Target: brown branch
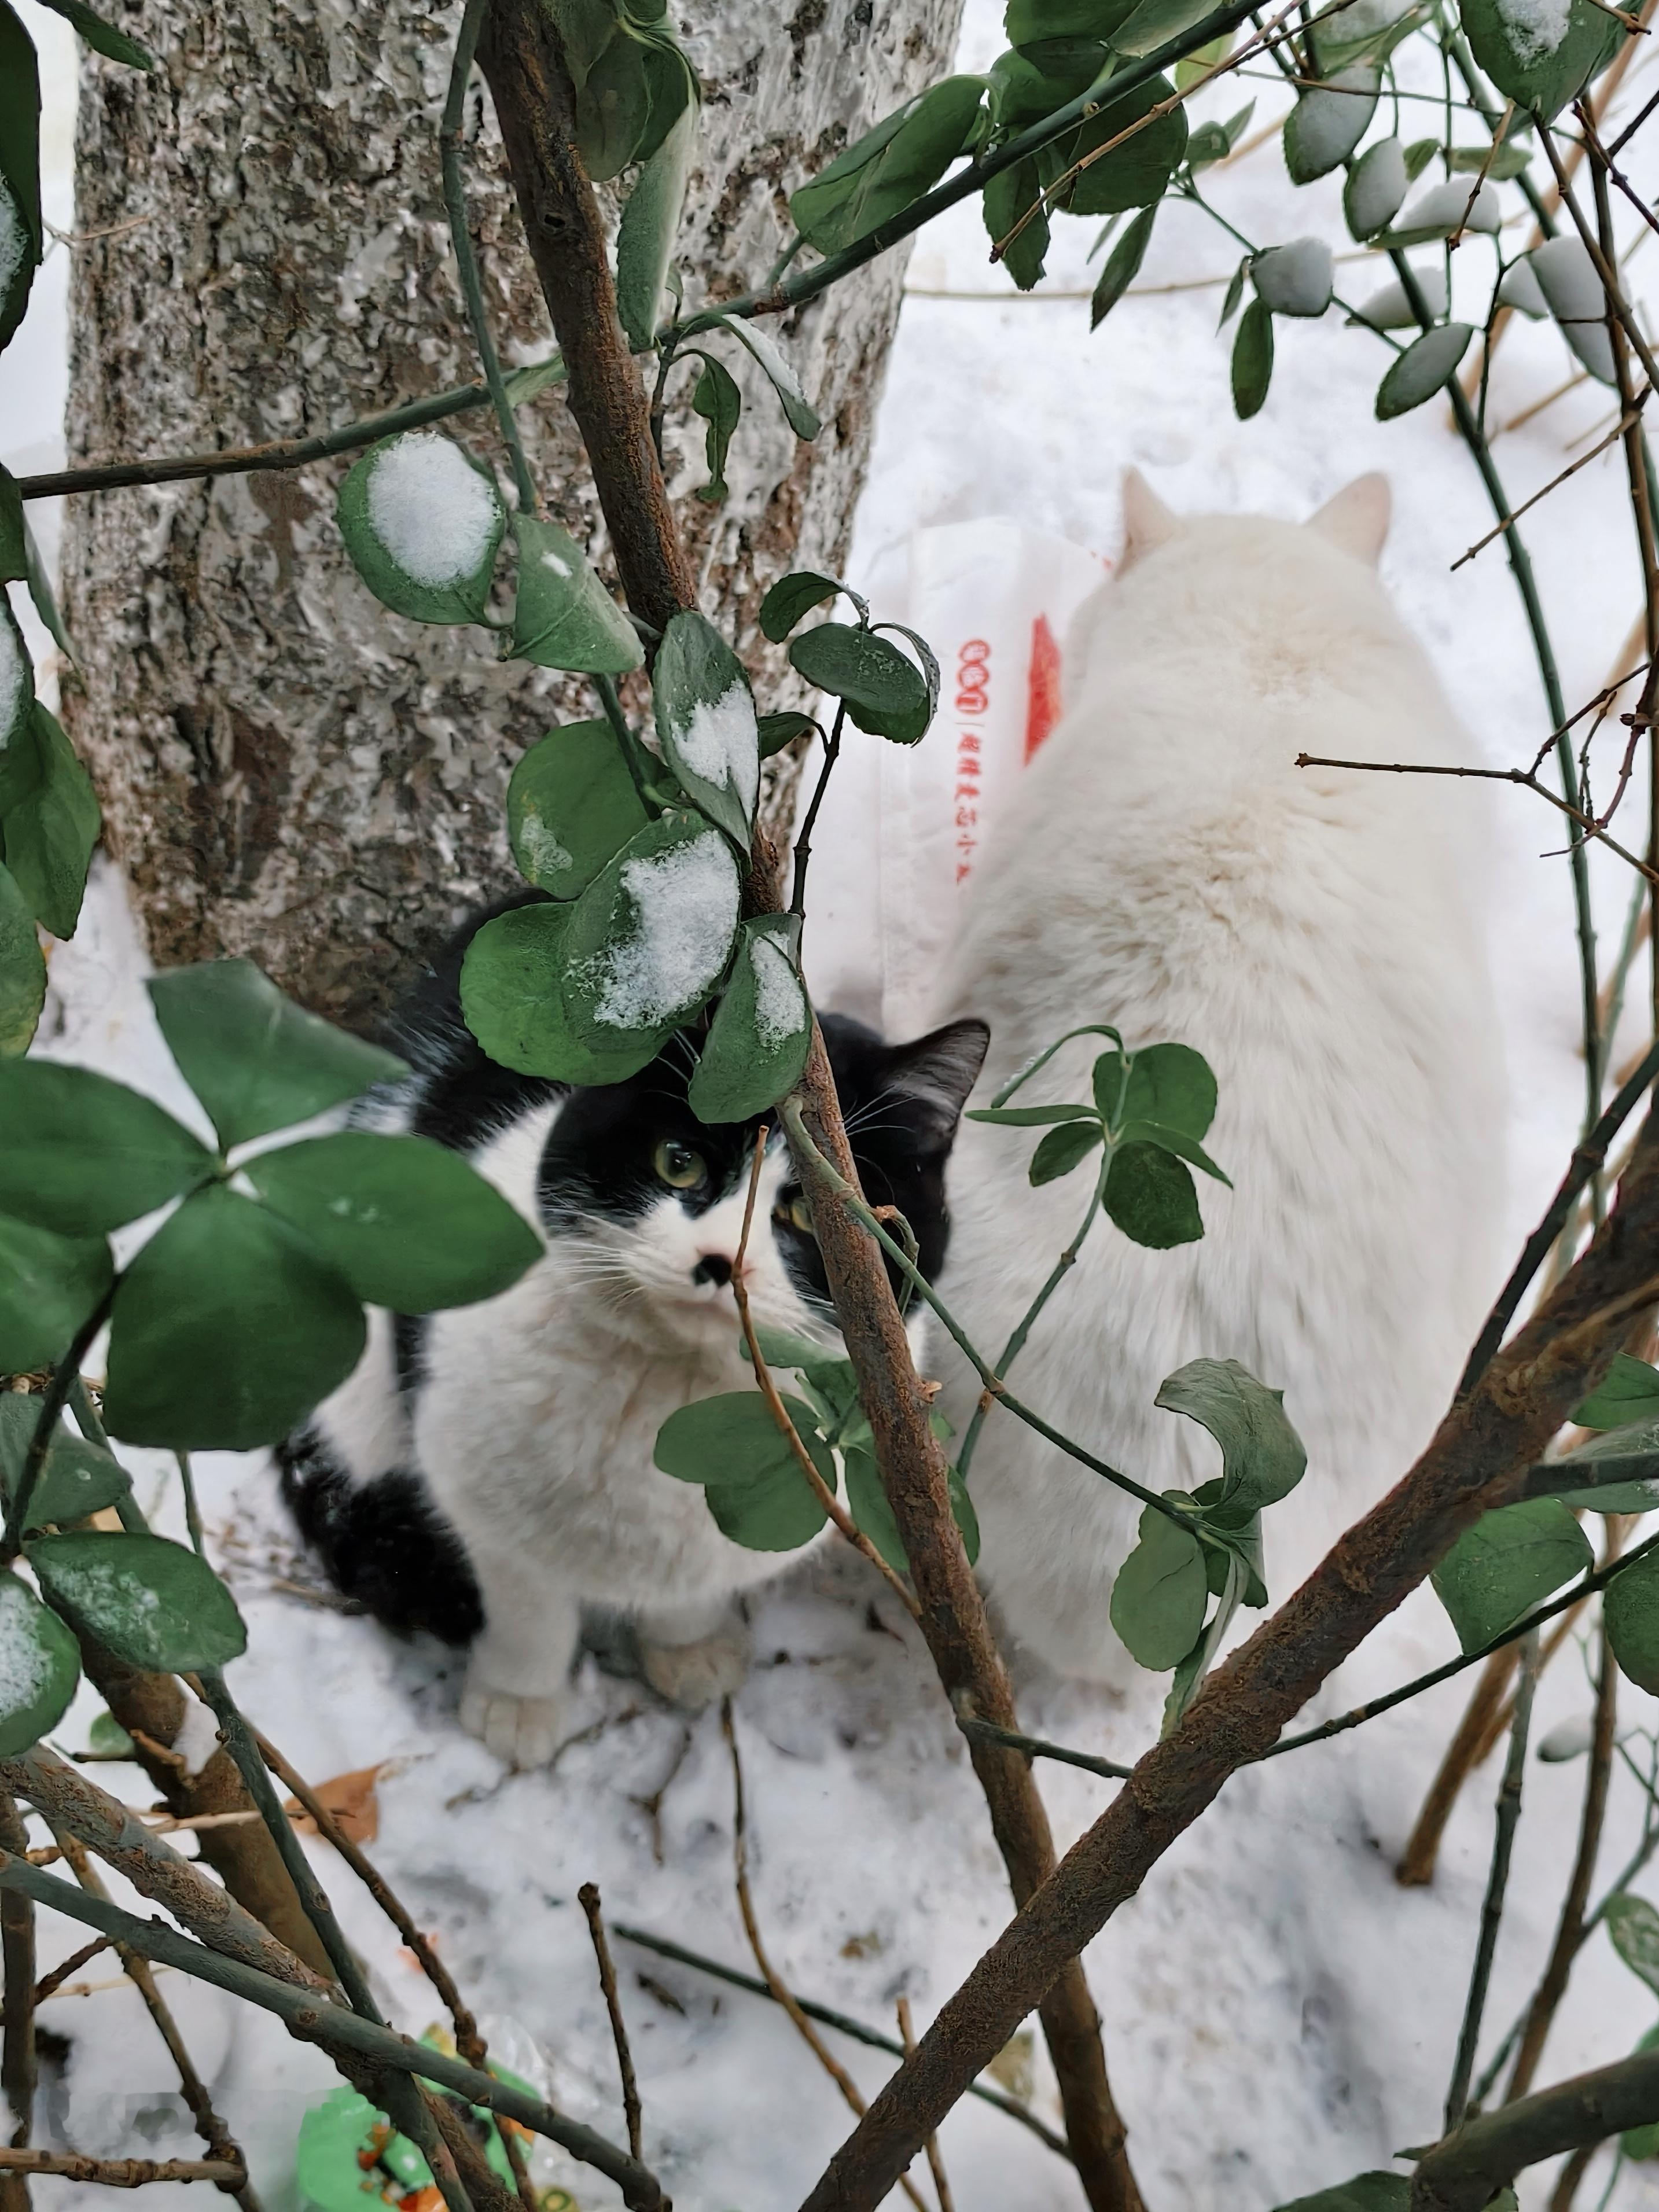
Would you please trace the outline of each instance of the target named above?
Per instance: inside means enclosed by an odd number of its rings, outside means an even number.
[[[1210,1677],[1175,1731],[1146,1754],[1112,1803],[981,1960],[805,2201],[811,2212],[868,2212],[972,2079],[1178,1838],[1212,1803],[1231,1773],[1265,1753],[1328,1677],[1431,1571],[1458,1536],[1486,1511],[1514,1501],[1571,1408],[1601,1381],[1635,1317],[1659,1297],[1659,1122],[1650,1114],[1611,1212],[1575,1266],[1448,1413],[1425,1452],[1393,1491],[1346,1534],[1290,1600]]]
[[[1565,2164],[1558,2178],[1549,2202],[1548,2212],[1571,2212],[1577,2189],[1601,2146],[1596,2142],[1581,2146]]]
[[[1510,2103],[1469,2121],[1424,2155],[1412,2179],[1410,2212],[1479,2212],[1525,2167],[1659,2118],[1659,2053],[1641,2053]]]
[[[1550,129],[1541,119],[1534,119],[1537,135],[1555,173],[1562,204],[1571,216],[1602,286],[1610,322],[1615,318],[1650,384],[1659,386],[1659,369],[1632,311],[1624,295],[1611,259],[1603,252],[1601,242],[1578,205]]]
[[[112,1938],[98,1936],[41,1978],[35,1986],[34,2002],[37,2008],[45,2002],[94,1959],[112,1947]],[[27,1855],[33,1863],[40,1863],[33,1852]]]
[[[15,2152],[22,2154],[29,2142],[37,2076],[34,2014],[35,1937],[33,1906],[27,1897],[0,1896],[0,1972],[3,1972],[3,2028],[0,2044],[0,2080],[11,2119],[10,2143]],[[10,1795],[0,1795],[0,1849],[18,1852],[27,1851],[27,1832],[15,1801]],[[32,2199],[22,2172],[0,2172],[0,2212],[27,2212]]]
[[[954,2204],[936,2135],[931,2133],[926,2140],[925,2148],[940,2212],[954,2212]],[[915,2054],[915,2044],[908,1998],[901,1993],[896,2001],[896,2017],[906,2058]]]
[[[578,1899],[587,1919],[601,1987],[606,2007],[617,2061],[630,2154],[637,2160],[641,2153],[641,2106],[613,1964],[605,1929],[599,1892],[596,1885],[588,1882],[579,1890]]]
[[[1425,1886],[1432,1881],[1443,1829],[1465,1781],[1480,1760],[1480,1752],[1499,1713],[1516,1664],[1519,1645],[1510,1644],[1488,1658],[1462,1719],[1449,1744],[1421,1808],[1395,1872],[1395,1881],[1402,1887]]]
[[[11,2179],[30,2173],[55,2176],[92,2185],[112,2188],[134,2188],[155,2183],[207,2181],[234,2191],[246,2183],[245,2169],[225,2160],[155,2161],[139,2159],[101,2160],[80,2154],[0,2148],[0,2173]]]
[[[1639,426],[1639,411],[1651,394],[1650,386],[1631,402],[1631,410],[1595,445],[1511,512],[1504,515],[1488,532],[1473,544],[1449,566],[1454,574],[1501,536],[1526,513],[1607,450],[1608,447]]]

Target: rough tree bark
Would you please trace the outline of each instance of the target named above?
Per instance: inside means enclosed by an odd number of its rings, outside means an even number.
[[[423,629],[380,609],[349,569],[331,515],[342,463],[80,497],[70,502],[63,582],[82,674],[66,685],[65,719],[100,783],[108,827],[159,963],[247,951],[310,1005],[349,1023],[368,1021],[461,911],[509,879],[501,802],[511,763],[559,711],[592,711],[566,678],[493,659],[479,632]],[[247,444],[334,425],[475,378],[440,193],[437,127],[459,10],[455,0],[298,14],[238,0],[206,12],[142,0],[114,11],[161,59],[153,77],[88,58],[79,127],[70,454],[77,463]],[[704,129],[680,257],[720,297],[762,276],[788,236],[783,196],[848,139],[939,72],[952,46],[962,0],[696,0],[683,28],[705,88]],[[798,445],[744,354],[730,349],[748,403],[723,508],[703,507],[701,425],[688,415],[689,369],[678,373],[669,413],[670,486],[710,612],[723,613],[757,668],[753,615],[765,586],[793,562],[834,568],[843,556],[903,272],[896,253],[810,306],[780,331],[825,422],[814,445]],[[469,201],[491,311],[509,366],[542,355],[551,342],[488,102],[475,88],[468,111]],[[557,390],[524,410],[532,460],[551,506],[609,563],[588,477]],[[451,425],[475,451],[501,461],[487,412]]]

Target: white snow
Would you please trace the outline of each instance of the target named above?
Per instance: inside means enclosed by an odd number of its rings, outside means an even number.
[[[1541,292],[1565,337],[1590,374],[1602,383],[1613,383],[1615,373],[1612,341],[1606,325],[1607,301],[1603,287],[1587,246],[1579,236],[1565,232],[1536,248],[1528,258]]]
[[[1370,238],[1387,228],[1400,207],[1409,185],[1403,143],[1399,138],[1389,138],[1369,147],[1354,167],[1346,190],[1346,207],[1351,217],[1351,227],[1358,237]]]
[[[537,879],[569,869],[574,857],[561,843],[554,830],[533,803],[527,803],[520,809],[518,836]]]
[[[0,295],[3,295],[14,280],[29,247],[28,230],[15,194],[3,179],[0,179]]]
[[[762,1050],[772,1052],[806,1028],[809,1018],[805,993],[787,951],[773,934],[763,933],[756,934],[750,950],[756,985],[756,1029]]]
[[[1297,123],[1297,141],[1303,155],[1313,166],[1323,169],[1341,162],[1358,143],[1371,119],[1379,79],[1376,69],[1367,64],[1356,64],[1334,73],[1328,81],[1333,88],[1310,91],[1304,94]]]
[[[34,1632],[33,1623],[36,1610],[29,1592],[14,1574],[0,1573],[0,1710],[12,1715],[26,1709],[43,1692],[52,1669],[52,1661]]]
[[[1353,319],[1377,331],[1419,327],[1417,315],[1397,277],[1382,285],[1356,309]],[[1438,318],[1446,313],[1449,295],[1444,263],[1436,262],[1413,265],[1413,272],[1431,314]]]
[[[709,784],[731,789],[748,817],[753,813],[758,787],[759,760],[756,708],[747,685],[738,681],[714,702],[698,702],[686,724],[674,732],[674,742],[690,769]]]
[[[171,1747],[185,1762],[185,1771],[192,1776],[201,1771],[219,1748],[219,1723],[211,1710],[186,1688],[184,1718]]]
[[[18,630],[11,621],[0,617],[0,749],[9,743],[19,727],[27,710],[32,694],[30,672]]]
[[[1497,0],[1498,13],[1508,30],[1516,53],[1524,66],[1557,50],[1566,34],[1571,21],[1571,0]]]
[[[1334,282],[1334,261],[1331,247],[1322,240],[1308,236],[1267,251],[1253,265],[1252,278],[1258,295],[1274,313],[1310,319],[1322,315],[1331,301]]]
[[[629,860],[620,871],[620,884],[635,908],[632,933],[607,945],[599,957],[600,978],[595,1011],[599,1021],[628,1032],[655,1027],[673,1018],[715,981],[729,951],[738,918],[739,888],[737,866],[727,839],[713,830],[661,853]]]
[[[1548,303],[1528,258],[1522,257],[1512,264],[1505,272],[1498,288],[1499,301],[1536,320],[1549,313]]]
[[[500,500],[489,479],[474,468],[458,445],[434,430],[408,432],[387,447],[374,462],[368,476],[367,507],[369,523],[392,562],[416,583],[433,588],[452,586],[477,574],[504,514]]]
[[[540,556],[543,565],[552,573],[562,579],[569,577],[573,572],[571,564],[551,549],[544,549]]]
[[[1485,233],[1497,232],[1502,218],[1502,206],[1498,193],[1489,181],[1483,181],[1476,191],[1473,179],[1455,176],[1423,191],[1399,216],[1394,228],[1401,231],[1437,231],[1449,235],[1459,228]]]

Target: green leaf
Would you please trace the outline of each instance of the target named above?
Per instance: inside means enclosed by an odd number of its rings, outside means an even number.
[[[1191,1176],[1186,1166],[1165,1148],[1143,1143],[1121,1144],[1114,1154],[1103,1200],[1104,1211],[1121,1231],[1144,1248],[1164,1249],[1202,1238],[1204,1230]]]
[[[843,588],[839,580],[812,572],[794,572],[782,577],[768,590],[760,605],[759,623],[763,635],[772,642],[782,642],[811,609],[833,597]]]
[[[7,274],[0,289],[0,349],[8,343],[24,317],[35,267],[41,258],[43,238],[39,168],[40,94],[38,64],[33,40],[12,7],[0,0],[0,234],[9,247],[0,262]]]
[[[101,813],[89,776],[56,719],[36,701],[33,708],[26,738],[16,740],[33,748],[34,770],[29,790],[4,816],[4,861],[41,925],[59,939],[72,938],[77,923],[91,856],[101,828]]]
[[[1164,1380],[1153,1402],[1197,1422],[1212,1436],[1222,1450],[1224,1472],[1217,1503],[1234,1511],[1254,1514],[1285,1498],[1301,1481],[1307,1465],[1306,1451],[1285,1413],[1282,1391],[1266,1387],[1237,1360],[1203,1359],[1189,1362]]]
[[[1337,72],[1328,80],[1328,86],[1302,92],[1284,125],[1283,145],[1287,170],[1294,185],[1305,185],[1343,165],[1361,141],[1375,113],[1381,79],[1378,69],[1371,64],[1357,64]]]
[[[860,1449],[846,1451],[843,1459],[848,1509],[857,1528],[870,1540],[888,1565],[902,1575],[908,1572],[908,1561],[890,1505],[881,1482],[876,1460],[870,1450]]]
[[[648,819],[613,729],[603,720],[590,720],[558,726],[525,753],[514,769],[507,789],[507,830],[514,860],[527,881],[559,899],[574,899]]]
[[[16,482],[10,471],[0,464],[0,584],[22,580],[27,574],[23,506]]]
[[[46,996],[47,975],[32,910],[11,872],[0,864],[0,1059],[25,1054],[34,1035]]]
[[[1534,13],[1505,9],[1501,0],[1459,0],[1459,13],[1476,63],[1502,94],[1547,121],[1578,94],[1613,55],[1625,33],[1593,0],[1571,0],[1562,29]]]
[[[1374,410],[1378,420],[1389,420],[1422,404],[1446,385],[1455,374],[1473,334],[1470,325],[1452,321],[1424,332],[1391,364],[1378,389]]]
[[[976,1564],[981,1549],[981,1534],[977,1519],[967,1487],[955,1465],[948,1468],[948,1487],[952,1516],[962,1535],[966,1556],[970,1567]]]
[[[1659,1419],[1659,1368],[1621,1352],[1616,1356],[1602,1383],[1568,1417],[1575,1425],[1601,1431],[1619,1429],[1637,1421]]]
[[[13,1759],[29,1749],[58,1723],[73,1699],[80,1674],[79,1650],[74,1636],[14,1573],[0,1574],[0,1758]]]
[[[1404,148],[1397,137],[1389,137],[1370,147],[1350,170],[1343,188],[1344,215],[1352,235],[1362,244],[1386,230],[1402,204],[1408,185]]]
[[[1006,134],[1042,120],[1089,90],[1112,67],[1114,59],[1099,39],[1088,36],[1045,36],[998,57],[988,72],[991,121],[997,131]],[[1044,149],[1038,159],[1046,182],[1058,176],[1064,163],[1053,147]],[[1126,0],[1118,15],[1126,16],[1134,0]]]
[[[744,1122],[769,1109],[799,1082],[811,1046],[812,1016],[797,964],[801,919],[787,915],[756,916],[742,924],[734,963],[689,1087],[688,1102],[699,1120],[712,1124]]]
[[[1082,216],[1107,215],[1152,205],[1161,198],[1186,152],[1188,128],[1184,109],[1178,107],[1149,123],[1080,172],[1057,204],[1071,214]],[[1054,156],[1063,170],[1109,144],[1156,106],[1174,96],[1168,80],[1157,76],[1105,105],[1098,114],[1058,143]]]
[[[1490,148],[1471,147],[1452,147],[1448,151],[1448,167],[1453,173],[1481,173],[1494,182],[1511,181],[1523,173],[1532,157],[1532,149],[1506,141],[1493,152]]]
[[[1103,1133],[1099,1121],[1091,1116],[1083,1119],[1069,1119],[1050,1129],[1036,1146],[1029,1167],[1028,1178],[1032,1187],[1039,1187],[1069,1174],[1103,1141]]]
[[[303,1121],[409,1073],[407,1064],[394,1054],[359,1039],[294,1004],[249,959],[239,958],[206,962],[158,975],[147,985],[162,1033],[185,1080],[207,1110],[223,1145],[228,1147]]]
[[[1434,1571],[1431,1579],[1466,1652],[1478,1649],[1513,1625],[1533,1607],[1594,1563],[1591,1547],[1573,1516],[1559,1499],[1540,1498],[1487,1513],[1461,1536]]]
[[[638,155],[650,129],[653,88],[644,44],[619,26],[616,33],[595,55],[586,71],[573,70],[576,92],[576,143],[588,176],[596,183],[611,180]]]
[[[1144,58],[1200,22],[1213,10],[1212,0],[1139,0],[1122,23],[1111,35],[1110,43],[1117,52],[1135,58]]]
[[[1091,306],[1090,330],[1097,328],[1128,289],[1141,268],[1157,218],[1157,204],[1138,213],[1112,248],[1093,295]]]
[[[1231,387],[1236,415],[1242,421],[1252,418],[1266,402],[1273,370],[1274,344],[1270,310],[1258,299],[1251,300],[1240,318],[1231,359]]]
[[[1114,1583],[1109,1613],[1115,1631],[1138,1662],[1152,1672],[1174,1669],[1193,1648],[1202,1631],[1209,1593],[1202,1550],[1197,1536],[1151,1506],[1140,1514],[1138,1543],[1127,1558]]]
[[[342,1276],[302,1237],[265,1208],[218,1183],[191,1196],[137,1254],[117,1286],[112,1313],[105,1421],[112,1433],[131,1443],[173,1448],[244,1449],[279,1441],[350,1374],[363,1350],[366,1325],[358,1299]]]
[[[1143,1048],[1133,1055],[1126,1088],[1120,1053],[1103,1053],[1094,1065],[1092,1093],[1102,1116],[1115,1128],[1132,1121],[1149,1121],[1200,1141],[1212,1126],[1218,1102],[1218,1086],[1204,1056],[1186,1045],[1170,1042]]]
[[[798,739],[817,730],[818,726],[811,717],[798,711],[789,710],[760,716],[757,726],[761,759],[771,757]]]
[[[314,1245],[365,1302],[411,1316],[493,1297],[516,1282],[543,1254],[542,1241],[509,1203],[460,1155],[424,1137],[347,1130],[261,1154],[245,1170],[268,1205]]]
[[[1411,2191],[1410,2179],[1375,2169],[1338,2185],[1297,2199],[1277,2209],[1277,2212],[1407,2212]]]
[[[1659,1418],[1652,1417],[1601,1432],[1575,1449],[1533,1468],[1528,1487],[1533,1493],[1562,1497],[1577,1508],[1601,1512],[1644,1513],[1659,1504]]]
[[[900,648],[869,629],[827,622],[793,639],[787,655],[799,673],[816,688],[843,700],[852,720],[860,729],[908,745],[925,735],[932,714],[927,678]]]
[[[728,491],[724,472],[729,446],[741,417],[742,397],[739,386],[721,362],[711,355],[701,354],[702,366],[692,393],[692,409],[707,422],[706,457],[710,481],[697,489],[696,497],[711,506],[725,500]]]
[[[26,1526],[32,1530],[53,1523],[64,1527],[115,1504],[131,1493],[128,1476],[112,1453],[70,1433],[60,1422],[31,1494]],[[38,1422],[41,1400],[10,1391],[0,1395],[0,1477],[8,1500],[15,1497]]]
[[[1223,33],[1176,63],[1172,74],[1176,89],[1183,93],[1190,90],[1232,51],[1233,33]],[[1243,127],[1241,123],[1236,130],[1231,124],[1217,126],[1206,125],[1202,129],[1220,128],[1230,150],[1236,144]],[[1243,112],[1247,121],[1255,104],[1253,100]],[[1193,139],[1188,137],[1189,162]]]
[[[1414,182],[1441,151],[1440,142],[1434,137],[1410,143],[1405,149],[1405,161],[1408,183]]]
[[[1638,1559],[1620,1571],[1607,1586],[1603,1601],[1603,1617],[1609,1642],[1620,1669],[1639,1688],[1659,1694],[1659,1553]]]
[[[850,1374],[850,1363],[834,1362],[829,1347],[790,1332],[757,1322],[754,1330],[764,1360],[769,1367],[793,1369],[817,1367],[829,1359],[832,1364],[847,1366]],[[744,1357],[748,1358],[746,1341],[743,1345]]]
[[[667,275],[679,228],[697,137],[698,102],[691,97],[641,171],[622,212],[616,248],[616,287],[618,315],[627,336],[637,350],[649,348],[654,341],[661,315]]]
[[[1036,210],[1017,238],[1013,239],[1001,256],[1002,264],[1019,290],[1030,291],[1043,275],[1051,229],[1045,210],[1038,206],[1043,183],[1036,161],[1029,157],[997,173],[988,180],[981,198],[985,228],[994,245],[1007,237],[1021,217]]]
[[[72,662],[76,657],[55,599],[37,542],[25,518],[23,524],[23,543],[27,586],[37,615],[64,655]]]
[[[1239,263],[1227,288],[1217,327],[1218,333],[1237,312],[1243,298],[1244,285],[1249,265],[1249,256],[1245,256]]]
[[[0,1373],[28,1373],[57,1363],[99,1304],[112,1281],[113,1268],[107,1246],[101,1237],[68,1237],[9,1216],[0,1216]]]
[[[730,840],[698,815],[671,811],[642,829],[594,880],[572,909],[561,992],[564,1010],[576,1035],[592,1048],[635,1050],[647,1038],[659,1040],[691,1019],[707,1001],[726,967],[738,931],[740,890],[738,866]]]
[[[80,0],[43,0],[43,3],[67,20],[88,45],[108,59],[149,72],[158,67],[155,58],[147,47],[106,21]]]
[[[820,419],[805,398],[798,375],[774,339],[752,321],[712,313],[709,320],[739,340],[762,368],[776,391],[787,420],[799,438],[810,441],[817,437],[822,426]]]
[[[741,1391],[694,1401],[670,1416],[659,1432],[653,1459],[659,1469],[678,1480],[704,1485],[711,1513],[724,1534],[746,1548],[765,1551],[793,1551],[811,1540],[823,1526],[828,1516],[759,1391]],[[786,1395],[781,1400],[815,1467],[831,1490],[836,1483],[835,1462],[817,1431],[811,1409],[798,1399]]]
[[[641,666],[643,656],[636,633],[592,569],[580,547],[559,524],[517,513],[511,526],[518,554],[517,591],[514,612],[512,657],[538,665],[590,674],[620,675]]]
[[[802,236],[821,253],[830,256],[866,236],[928,191],[963,150],[984,98],[985,79],[960,75],[942,81],[887,118],[851,146],[790,198],[791,213]]]
[[[1097,41],[1107,40],[1133,9],[1135,0],[1009,0],[1005,13],[1005,32],[1012,47],[1025,47],[1060,40],[1085,39]]]
[[[1197,1143],[1179,1130],[1169,1128],[1154,1121],[1137,1121],[1126,1123],[1118,1134],[1118,1141],[1124,1144],[1148,1143],[1185,1161],[1231,1188],[1231,1180]]]
[[[0,1211],[73,1238],[101,1234],[159,1207],[213,1171],[213,1155],[153,1100],[88,1070],[36,1059],[0,1063],[0,1127],[6,1133],[0,1152]]]
[[[370,447],[349,470],[337,494],[337,519],[349,555],[366,586],[390,610],[413,620],[449,626],[483,621],[507,515],[493,478],[459,443],[432,428],[400,433]]]
[[[1626,1965],[1652,1990],[1659,1993],[1659,1912],[1646,1899],[1622,1891],[1607,1900],[1604,1916],[1613,1948]]]
[[[19,805],[38,785],[41,769],[32,723],[35,703],[32,663],[6,594],[0,592],[0,816]]]
[[[1225,130],[1220,123],[1211,121],[1200,125],[1189,132],[1186,158],[1188,167],[1195,172],[1225,158],[1231,149]],[[1181,85],[1182,70],[1178,65],[1176,74],[1177,87]]]
[[[714,627],[694,610],[674,614],[666,626],[652,672],[656,728],[662,751],[679,785],[708,817],[726,831],[746,857],[758,789],[759,760],[757,715],[747,676],[738,659]]]
[[[559,1081],[598,1085],[623,1081],[651,1062],[672,1030],[647,1034],[619,1047],[596,1048],[574,1030],[564,1006],[562,986],[567,963],[565,945],[574,908],[548,902],[514,908],[486,922],[474,935],[465,955],[460,981],[461,1010],[467,1026],[488,1056],[503,1066]]]
[[[993,1108],[970,1110],[964,1118],[998,1126],[1040,1127],[1097,1118],[1089,1108],[1075,1103],[1060,1103],[1018,1108]]]
[[[220,1667],[246,1650],[246,1630],[229,1592],[205,1561],[184,1546],[153,1534],[88,1531],[45,1536],[28,1543],[25,1553],[50,1604],[120,1660],[145,1671],[185,1672]]]

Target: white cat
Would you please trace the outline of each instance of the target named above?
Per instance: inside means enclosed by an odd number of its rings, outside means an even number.
[[[1484,822],[1478,786],[1293,765],[1299,752],[1384,762],[1461,762],[1472,747],[1374,574],[1390,514],[1386,480],[1361,477],[1302,527],[1260,518],[1177,519],[1133,471],[1125,483],[1126,543],[1116,575],[1085,602],[1068,641],[1066,714],[1029,769],[975,874],[939,1006],[988,1020],[993,1041],[976,1105],[1066,1030],[1088,1021],[1115,1024],[1129,1048],[1173,1039],[1202,1052],[1219,1082],[1219,1109],[1205,1146],[1234,1188],[1198,1177],[1205,1237],[1170,1251],[1140,1249],[1103,1219],[1009,1375],[1011,1388],[1063,1431],[1152,1489],[1191,1488],[1220,1473],[1218,1450],[1199,1428],[1152,1402],[1163,1377],[1194,1357],[1235,1358],[1284,1397],[1310,1456],[1303,1486],[1265,1516],[1267,1583],[1277,1602],[1340,1531],[1407,1469],[1443,1413],[1497,1282],[1504,1117],[1500,1051],[1483,948]],[[1005,1413],[991,1413],[970,1471],[986,1580],[1012,1638],[1058,1671],[1126,1686],[1138,1673],[1108,1622],[1110,1584],[1136,1535],[1137,1504]],[[1025,1173],[1038,1133],[965,1122],[949,1175],[954,1232],[941,1291],[977,1346],[994,1361],[1087,1204],[1089,1170],[1032,1190]],[[1069,1045],[1018,1101],[1085,1100],[1098,1037]],[[945,1401],[960,1432],[978,1393],[959,1361]]]

